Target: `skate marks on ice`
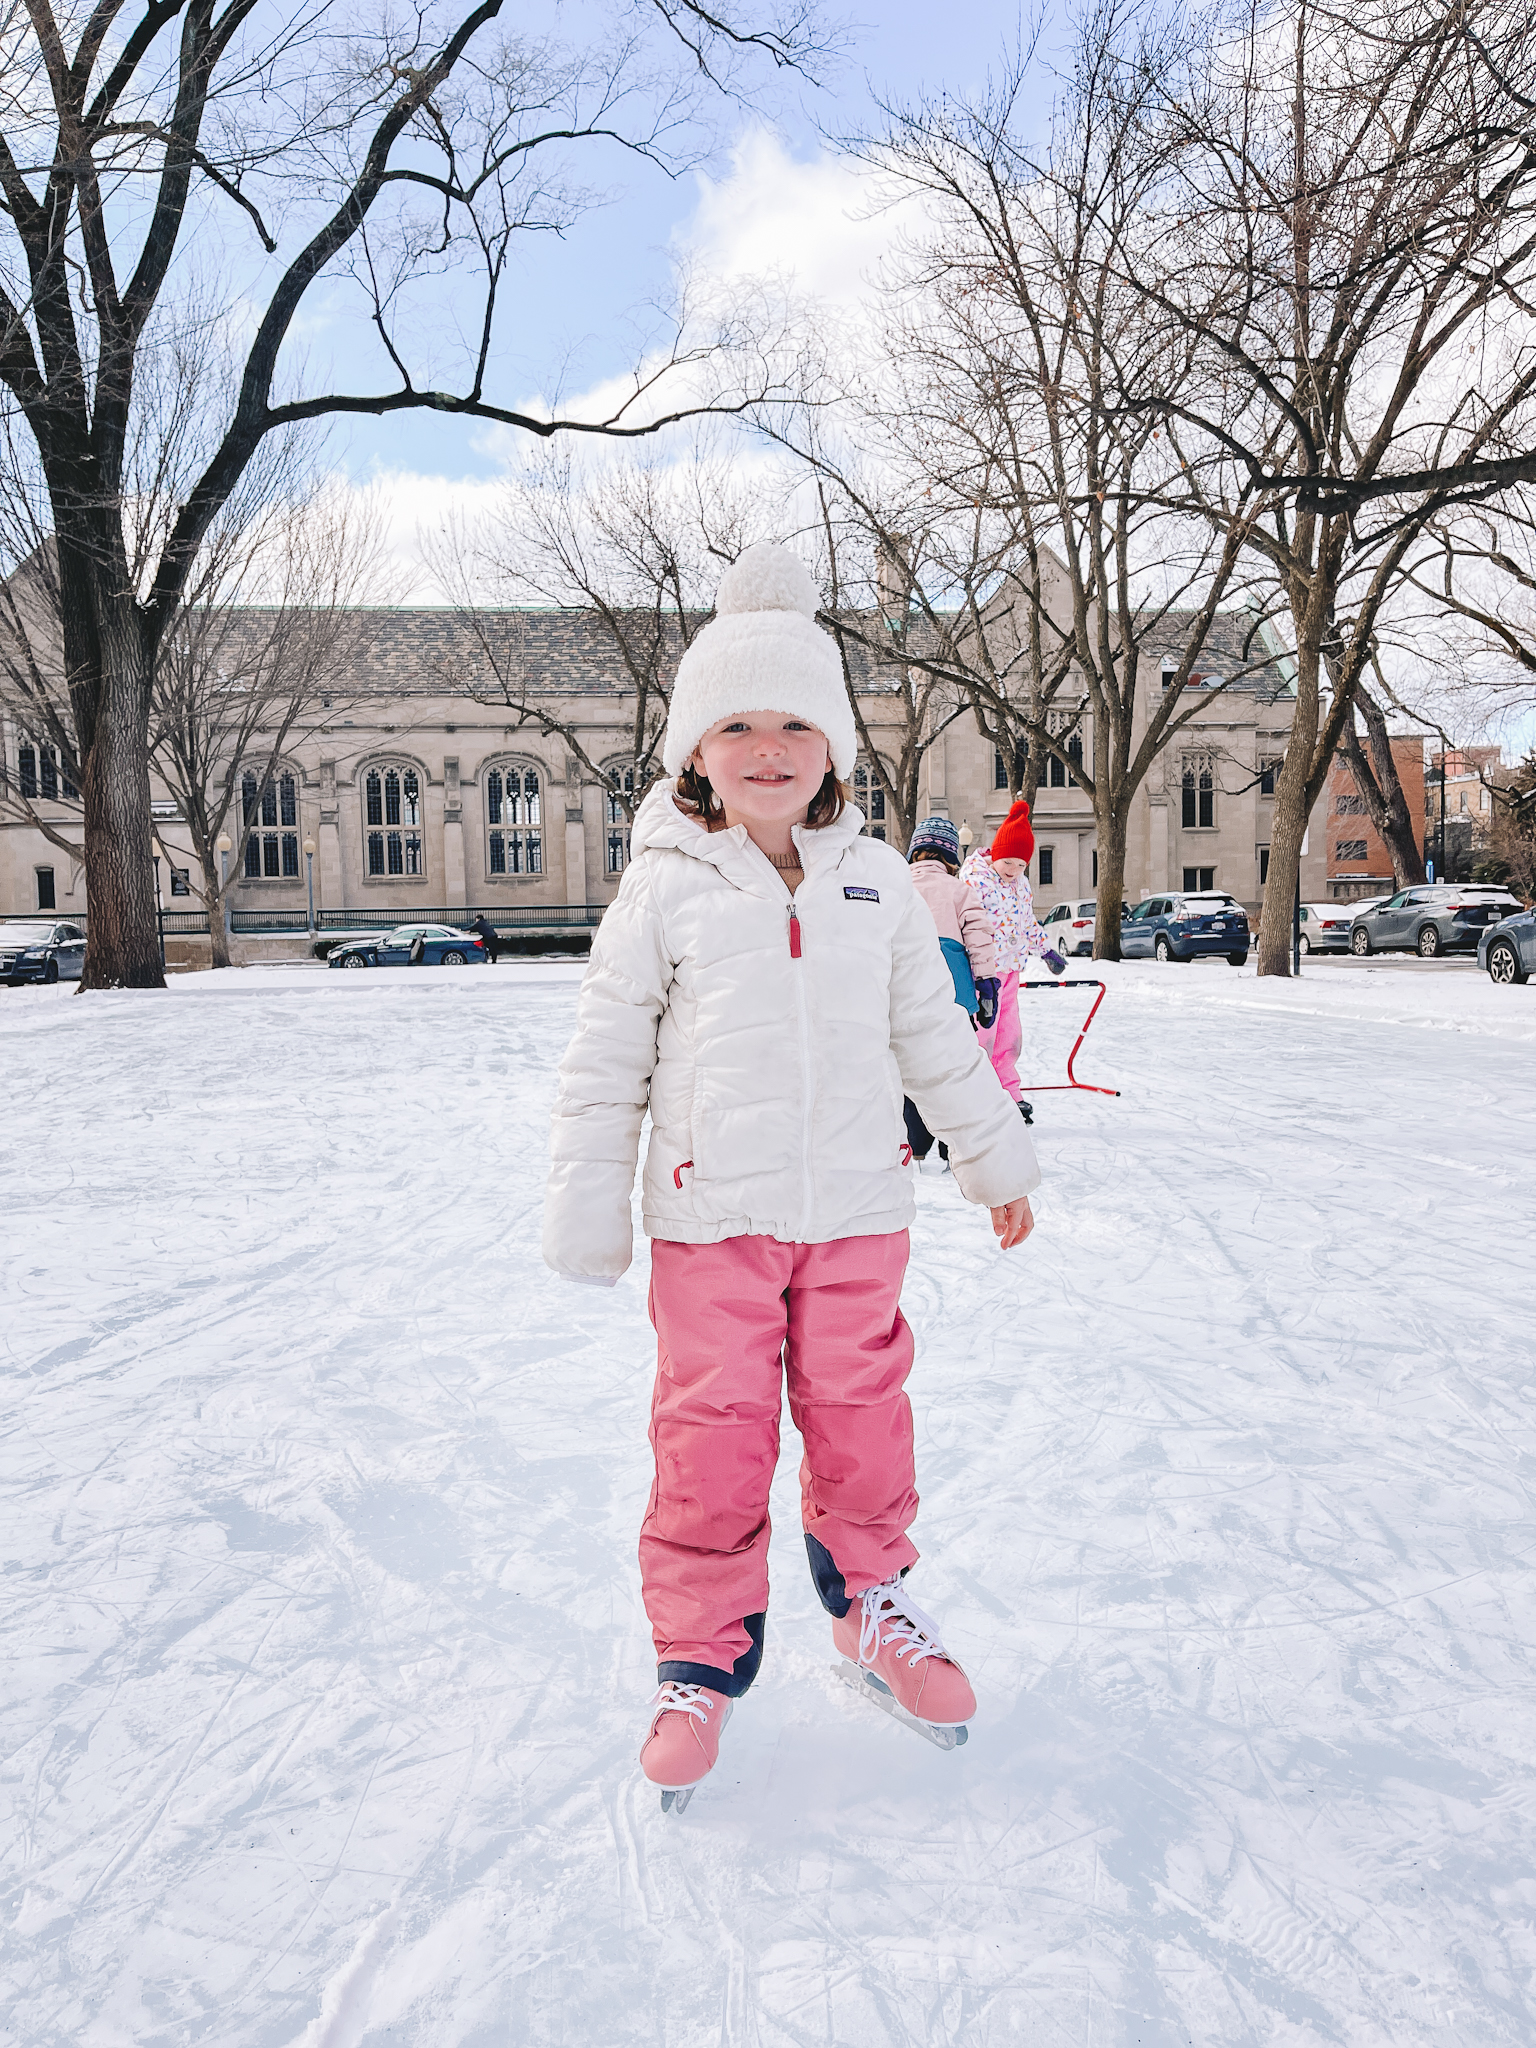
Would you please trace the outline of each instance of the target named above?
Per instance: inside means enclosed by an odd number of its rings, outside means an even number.
[[[947,1181],[923,1181],[907,1305],[919,1336],[920,1590],[982,1698],[967,1748],[944,1756],[847,1694],[804,1567],[787,1424],[765,1666],[687,1814],[664,1819],[634,1763],[654,1674],[634,1569],[651,1352],[642,1266],[613,1294],[558,1286],[537,1262],[543,1119],[570,1016],[570,986],[486,975],[473,990],[377,982],[114,998],[110,1032],[70,997],[50,1043],[93,1111],[61,1149],[40,1091],[13,1106],[18,1165],[0,1183],[9,1242],[5,1481],[22,1529],[0,1588],[15,1677],[6,1688],[0,2019],[18,2041],[336,2048],[320,2027],[362,2027],[360,2043],[877,2044],[1047,2042],[1517,2043],[1530,2039],[1531,1375],[1520,1262],[1489,1252],[1530,1239],[1528,1186],[1419,1164],[1433,1157],[1501,1170],[1532,1138],[1522,1048],[1362,1022],[1353,1067],[1326,1020],[1220,1014],[1127,984],[1094,1028],[1119,1104],[1054,1098],[1039,1138],[1048,1176],[1035,1243],[1003,1258]],[[1404,1246],[1428,1239],[1427,1286],[1405,1286]]]

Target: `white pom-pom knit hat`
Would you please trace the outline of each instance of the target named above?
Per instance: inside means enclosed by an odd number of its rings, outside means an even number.
[[[720,579],[713,620],[701,630],[681,660],[672,693],[663,751],[664,768],[670,776],[679,774],[703,735],[720,720],[740,713],[775,712],[802,718],[826,734],[834,771],[845,780],[853,771],[857,754],[856,732],[836,644],[815,622],[817,594],[808,569],[786,546],[765,541],[747,549]]]

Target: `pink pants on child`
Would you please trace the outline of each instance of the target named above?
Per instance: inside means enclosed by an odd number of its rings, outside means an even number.
[[[642,1584],[662,1678],[704,1684],[734,1697],[747,1690],[760,1660],[768,1595],[769,1493],[778,1455],[782,1365],[792,1417],[803,1438],[802,1517],[814,1576],[825,1607],[841,1615],[851,1596],[895,1576],[919,1555],[905,1533],[917,1513],[911,1411],[904,1389],[913,1354],[913,1337],[897,1305],[909,1247],[906,1231],[805,1245],[746,1235],[705,1246],[654,1240],[649,1310],[659,1338],[651,1433],[657,1472],[639,1543]]]
[[[991,1028],[978,1032],[979,1040],[991,1061],[1003,1087],[1017,1102],[1023,1092],[1016,1064],[1022,1039],[1019,1005],[1019,973],[1013,970],[1001,979],[996,1020]]]

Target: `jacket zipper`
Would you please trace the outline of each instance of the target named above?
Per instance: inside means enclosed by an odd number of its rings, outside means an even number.
[[[802,1233],[810,1230],[812,1206],[811,1139],[813,1090],[812,1081],[812,1061],[808,1011],[803,976],[794,976],[803,1077],[802,1154]],[[801,929],[795,904],[792,899],[789,908],[789,941],[791,958],[797,961],[802,958]]]

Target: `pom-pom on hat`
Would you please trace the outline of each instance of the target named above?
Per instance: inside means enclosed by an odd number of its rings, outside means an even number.
[[[914,861],[922,852],[934,852],[954,868],[959,866],[961,857],[958,830],[954,823],[946,817],[932,816],[920,822],[913,834],[908,851],[908,862]]]
[[[720,720],[739,713],[776,712],[804,719],[826,734],[834,770],[843,779],[852,774],[857,755],[857,737],[837,649],[831,637],[815,624],[817,593],[808,569],[788,547],[765,541],[747,549],[720,579],[713,620],[701,630],[681,660],[672,692],[663,750],[664,771],[677,776],[705,733]]]
[[[993,860],[1018,859],[1027,862],[1032,859],[1035,848],[1035,839],[1030,819],[1030,808],[1027,802],[1020,800],[1013,805],[995,836],[990,851]]]

